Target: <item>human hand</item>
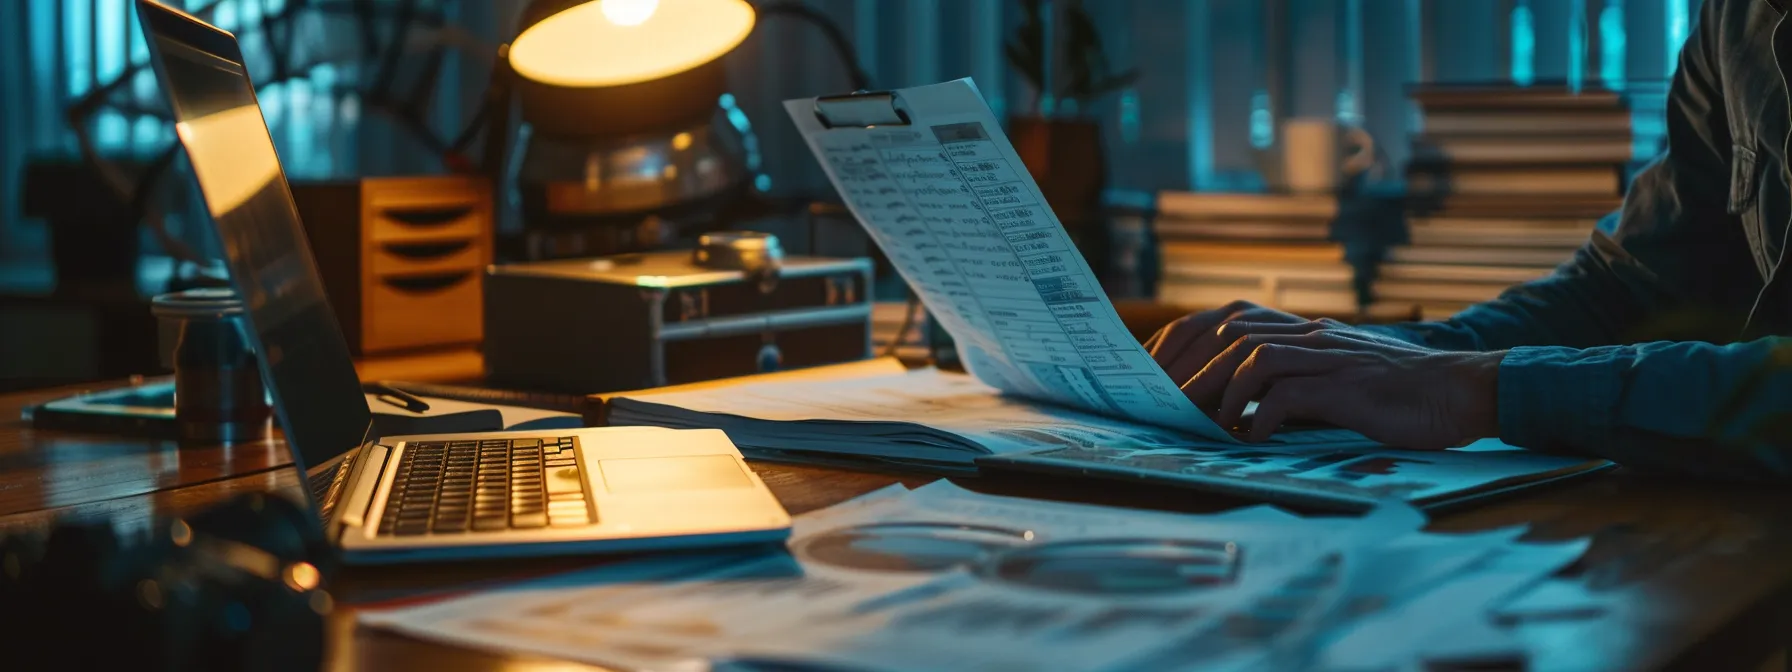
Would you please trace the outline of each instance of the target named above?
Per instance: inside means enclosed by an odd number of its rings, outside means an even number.
[[[1317,328],[1301,333],[1255,333],[1238,337],[1183,386],[1184,393],[1199,407],[1218,410],[1213,417],[1223,427],[1237,426],[1249,401],[1259,401],[1249,432],[1252,441],[1264,441],[1285,421],[1295,419],[1315,420],[1356,431],[1385,445],[1413,449],[1445,449],[1473,439],[1497,435],[1498,368],[1505,352],[1473,353],[1437,351],[1360,330]]]
[[[1247,301],[1236,301],[1218,309],[1190,314],[1165,326],[1144,343],[1145,348],[1175,383],[1182,386],[1236,340],[1250,333],[1307,333],[1320,328],[1341,329],[1349,327],[1334,320],[1324,319],[1311,321],[1295,315],[1261,306]]]

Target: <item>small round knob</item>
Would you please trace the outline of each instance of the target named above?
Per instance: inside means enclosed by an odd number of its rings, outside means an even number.
[[[766,343],[759,351],[756,358],[757,371],[762,373],[780,371],[783,367],[783,359],[781,349],[774,343]]]

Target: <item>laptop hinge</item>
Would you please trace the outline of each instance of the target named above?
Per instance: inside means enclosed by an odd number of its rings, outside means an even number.
[[[319,521],[327,528],[334,516],[335,510],[347,481],[348,473],[353,461],[352,458],[359,452],[351,450],[344,454],[306,471],[307,495],[315,506]]]
[[[346,464],[344,486],[333,512],[329,529],[333,539],[346,527],[353,526],[358,527],[366,524],[366,516],[378,484],[377,475],[383,472],[390,449],[370,441],[359,448]]]

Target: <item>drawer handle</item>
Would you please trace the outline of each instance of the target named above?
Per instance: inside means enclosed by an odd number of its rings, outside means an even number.
[[[442,273],[411,276],[391,277],[382,278],[382,282],[391,287],[398,290],[413,293],[424,293],[438,291],[455,286],[472,275],[471,271],[458,271]]]
[[[448,206],[397,207],[382,210],[381,214],[404,225],[420,227],[433,227],[445,225],[463,218],[473,211],[473,205],[454,205]]]
[[[423,260],[449,256],[454,253],[459,252],[471,246],[470,240],[422,243],[388,243],[382,246],[387,252],[406,259]]]

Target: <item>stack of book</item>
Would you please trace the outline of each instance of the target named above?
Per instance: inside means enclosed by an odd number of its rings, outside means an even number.
[[[1425,132],[1417,139],[1406,177],[1412,204],[1410,221],[1411,245],[1392,249],[1378,273],[1374,288],[1376,301],[1420,305],[1426,319],[1445,318],[1472,304],[1493,299],[1510,286],[1543,277],[1584,243],[1599,218],[1621,206],[1625,172],[1633,157],[1632,117],[1623,98],[1615,92],[1598,90],[1573,93],[1561,88],[1471,87],[1434,86],[1417,89],[1413,95],[1423,110]]]
[[[1218,307],[1240,298],[1298,314],[1347,316],[1357,313],[1357,301],[1352,286],[1352,269],[1344,262],[1342,246],[1328,240],[1328,228],[1338,209],[1335,197],[1325,195],[1164,192],[1159,195],[1158,216],[1154,224],[1162,253],[1162,272],[1158,292],[1158,301],[1197,310]]]

